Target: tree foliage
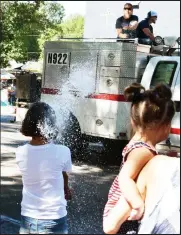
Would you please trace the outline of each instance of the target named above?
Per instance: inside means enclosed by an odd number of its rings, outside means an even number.
[[[48,28],[45,33],[42,33],[40,38],[38,40],[41,52],[41,59],[43,56],[43,51],[44,43],[47,41],[56,41],[65,38],[81,38],[83,37],[84,27],[84,17],[80,15],[73,15],[71,16],[61,24],[57,24],[56,27],[57,28]]]
[[[66,21],[62,23],[63,37],[68,38],[70,37],[75,38],[81,38],[83,37],[84,27],[84,17],[80,15],[73,15],[69,17]]]
[[[43,51],[45,42],[48,41],[56,41],[60,38],[62,38],[63,33],[61,25],[57,25],[56,28],[47,28],[47,30],[43,33],[42,33],[38,39],[39,47],[41,52],[40,56],[41,60],[43,56]]]
[[[73,37],[78,38],[83,37],[84,21],[83,16],[79,15],[75,15],[70,17],[63,22],[64,12],[64,7],[60,3],[53,1],[1,1],[1,12],[0,10],[1,18],[0,26],[1,32],[0,44],[1,56],[0,61],[1,67],[6,66],[9,60],[13,59],[19,62],[24,62],[28,60],[34,59],[38,59],[41,54],[42,57],[43,47],[45,41],[56,40],[67,37]]]
[[[45,16],[47,20],[51,25],[53,27],[57,25],[57,24],[61,24],[64,16],[64,11],[65,11],[63,6],[60,4],[56,2],[50,1],[50,2],[48,1],[46,2],[40,6],[40,10]]]
[[[56,22],[60,23],[62,21],[64,14],[64,10],[63,6],[56,2],[32,1],[21,2],[19,1],[1,1],[1,35],[2,33],[1,42],[1,66],[6,66],[10,59],[14,59],[20,62],[23,62],[29,59],[36,58],[36,60],[39,56],[40,50],[39,46],[38,39],[42,33],[46,32],[47,28],[56,28]]]

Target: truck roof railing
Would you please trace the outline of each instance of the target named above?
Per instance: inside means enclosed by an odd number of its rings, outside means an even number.
[[[56,39],[59,41],[60,40],[82,40],[87,41],[85,40],[94,41],[100,41],[100,40],[102,41],[107,40],[123,42],[130,42],[134,43],[138,40],[136,39],[126,39],[112,38],[60,38],[62,37]]]
[[[133,39],[126,39],[112,38],[69,38],[71,37],[65,38],[60,38],[62,37],[58,38],[58,40],[65,39],[73,39],[77,40],[75,39],[79,40],[83,39],[81,40],[88,40],[93,39],[94,40],[99,39],[103,40],[101,39],[105,40],[110,39],[114,40],[118,40],[129,41],[130,40],[135,41],[136,39],[137,38]]]

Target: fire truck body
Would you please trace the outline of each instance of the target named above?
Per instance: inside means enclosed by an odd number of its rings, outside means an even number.
[[[128,44],[112,43],[83,43],[67,43],[70,58],[71,55],[70,65],[66,66],[67,72],[64,78],[62,76],[61,69],[52,65],[45,67],[45,83],[44,87],[46,88],[51,86],[52,89],[58,88],[59,96],[64,88],[66,78],[74,87],[72,91],[70,87],[68,92],[75,96],[73,100],[73,105],[69,105],[70,110],[78,120],[81,129],[81,133],[93,136],[115,139],[120,138],[126,138],[127,129],[125,121],[129,119],[129,104],[124,101],[123,93],[124,87],[135,81],[136,81],[135,74],[136,48],[134,44],[126,45]],[[58,76],[54,79],[58,81],[56,83],[48,82],[47,73],[55,72],[56,68],[59,72]],[[119,116],[119,109],[124,114]],[[46,93],[47,89],[43,89],[43,93]],[[46,95],[42,96],[43,101],[47,95]],[[59,47],[64,46],[60,42]],[[54,44],[53,43],[49,43],[50,47]],[[52,54],[52,49],[48,49]],[[62,53],[61,49],[57,52]],[[124,134],[121,136],[118,134],[120,133]],[[48,58],[46,54],[44,58]],[[130,64],[126,64],[128,60]],[[81,87],[81,83],[83,83],[83,87]],[[59,82],[57,78],[57,77],[59,77]]]
[[[174,100],[180,102],[180,95],[178,91],[180,91],[180,57],[153,56],[149,54],[150,47],[134,43],[118,42],[65,42],[57,41],[55,42],[46,42],[44,53],[44,70],[43,75],[41,100],[46,102],[53,106],[58,113],[63,109],[74,117],[76,124],[76,128],[80,129],[79,135],[85,135],[94,137],[105,138],[112,140],[129,140],[130,136],[130,103],[125,101],[123,93],[125,87],[134,82],[140,82],[148,89],[160,82],[165,82],[171,86]],[[172,125],[170,140],[171,146],[180,147],[180,110],[175,116]],[[77,139],[77,131],[74,126],[74,121],[66,130],[71,132],[74,140]],[[79,137],[79,142],[82,139]]]

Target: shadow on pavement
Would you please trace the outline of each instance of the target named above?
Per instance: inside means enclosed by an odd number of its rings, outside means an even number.
[[[12,129],[11,127],[1,127],[1,131],[5,132],[16,133],[20,131],[16,129]]]
[[[104,207],[106,202],[109,189],[115,176],[115,169],[114,171],[114,175],[110,169],[110,172],[103,170],[105,169],[100,169],[100,171],[95,172],[93,171],[99,170],[94,168],[90,169],[88,166],[87,170],[85,165],[77,174],[76,172],[72,175],[71,186],[73,190],[73,200],[68,203],[68,216],[70,229],[68,230],[72,234],[103,234],[102,227],[102,218]]]
[[[1,200],[0,206],[1,214],[6,215],[15,219],[20,219],[20,205],[22,197],[22,183],[21,178],[20,176],[6,177],[8,176],[4,177],[1,176],[1,191],[0,202]]]
[[[9,154],[11,153],[5,153],[1,154],[1,164],[4,162],[6,162],[14,160],[15,158],[13,153]]]
[[[19,234],[19,228],[20,228],[19,224],[14,223],[11,221],[11,217],[10,220],[8,219],[1,218],[0,223],[0,234]]]

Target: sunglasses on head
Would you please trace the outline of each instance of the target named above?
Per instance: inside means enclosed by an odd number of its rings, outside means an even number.
[[[132,8],[125,7],[124,10],[132,10]]]

